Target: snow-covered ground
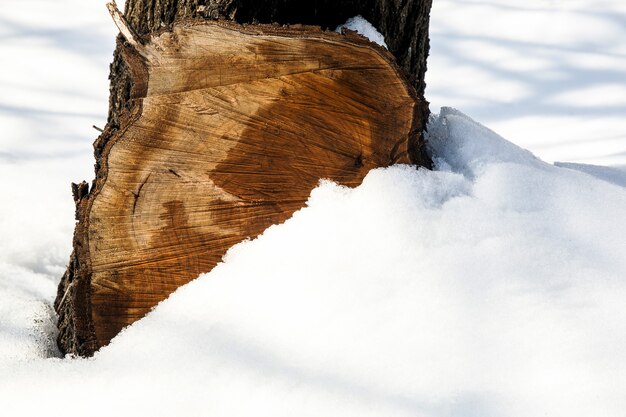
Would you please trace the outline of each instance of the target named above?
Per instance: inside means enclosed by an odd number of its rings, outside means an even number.
[[[54,299],[56,286],[69,258],[74,222],[74,204],[71,196],[70,183],[93,178],[92,142],[98,134],[91,125],[105,126],[108,103],[108,68],[114,46],[116,30],[103,3],[96,1],[72,0],[54,1],[42,0],[0,1],[0,55],[2,59],[0,76],[0,363],[17,359],[49,355],[51,343],[48,330],[52,325],[50,303]]]
[[[546,161],[565,161],[593,164],[626,166],[626,2],[619,0],[433,0],[431,32],[432,47],[427,76],[427,96],[435,112],[441,106],[454,105],[515,143],[528,149]]]
[[[262,415],[561,416],[622,416],[626,406],[626,82],[626,6],[619,0],[533,0],[517,6],[503,0],[435,0],[432,17],[432,43],[427,93],[434,111],[445,105],[454,106],[506,137],[511,143],[461,113],[447,108],[432,120],[429,138],[438,169],[432,172],[401,166],[371,172],[360,188],[350,190],[326,182],[312,193],[308,206],[283,225],[272,227],[261,237],[233,248],[219,267],[180,290],[91,359],[54,359],[54,318],[49,307],[70,252],[74,219],[69,182],[92,178],[91,143],[106,120],[108,69],[116,31],[102,3],[79,0],[25,0],[0,9],[0,56],[4,57],[0,78],[0,406],[0,415],[23,416],[55,414],[124,415]]]

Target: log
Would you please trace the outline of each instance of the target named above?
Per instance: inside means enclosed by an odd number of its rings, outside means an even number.
[[[111,11],[125,39],[119,51],[131,79],[129,100],[116,123],[109,123],[96,143],[97,176],[90,189],[86,183],[73,186],[77,221],[72,258],[60,285],[55,307],[59,315],[59,345],[63,352],[89,356],[112,339],[123,328],[142,317],[180,286],[213,268],[232,245],[259,235],[270,225],[279,224],[305,205],[307,198],[320,179],[327,178],[350,187],[359,185],[369,170],[401,162],[430,167],[421,136],[428,108],[392,54],[352,32],[340,34],[305,25],[287,26],[186,19],[149,36],[139,36],[114,7]]]
[[[175,21],[193,18],[232,20],[242,24],[249,23],[309,24],[332,30],[352,16],[361,15],[378,28],[384,36],[390,52],[394,55],[397,64],[405,71],[416,90],[420,98],[424,98],[426,65],[429,51],[429,23],[432,0],[126,0],[125,15],[130,27],[141,37],[171,27]],[[121,114],[130,107],[130,92],[133,81],[129,71],[122,57],[122,48],[118,45],[111,68],[111,91],[109,103],[109,123],[112,128],[119,128]],[[106,142],[105,138],[95,143],[96,172],[99,166],[99,155]],[[424,121],[429,116],[428,107],[425,106]]]

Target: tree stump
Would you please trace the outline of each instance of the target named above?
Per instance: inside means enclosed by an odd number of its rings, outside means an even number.
[[[63,351],[89,356],[108,342],[124,327],[136,321],[177,288],[213,268],[232,245],[260,234],[270,225],[281,223],[302,207],[320,179],[327,178],[347,186],[357,187],[370,169],[404,162],[429,167],[421,136],[428,108],[389,52],[353,33],[338,34],[310,26],[242,25],[231,21],[181,20],[170,28],[142,38],[136,34],[114,8],[112,13],[127,41],[121,45],[120,55],[131,74],[130,108],[122,112],[117,124],[110,123],[96,143],[97,175],[90,191],[85,183],[74,187],[78,221],[70,265],[61,282],[55,306],[59,314],[59,345]]]

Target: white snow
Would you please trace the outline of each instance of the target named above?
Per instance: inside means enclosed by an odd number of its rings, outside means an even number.
[[[92,360],[51,360],[9,364],[0,374],[0,393],[6,415],[37,415],[63,407],[67,400],[64,393],[72,392],[72,408],[63,410],[70,415],[89,409],[91,415],[129,414],[139,410],[141,415],[244,415],[439,416],[620,415],[626,406],[626,311],[623,306],[626,295],[626,222],[626,189],[579,172],[546,164],[455,110],[445,108],[431,123],[430,142],[439,170],[430,172],[403,165],[371,172],[360,187],[351,190],[326,181],[313,192],[307,206],[283,225],[269,228],[260,238],[235,246],[216,269],[176,292],[144,319],[127,329]],[[107,409],[90,409],[96,398],[107,398]],[[25,401],[35,391],[40,401]]]
[[[108,68],[114,46],[116,31],[103,3],[72,0],[53,2],[42,0],[25,0],[4,5],[0,11],[0,54],[3,58],[0,74],[0,234],[0,364],[16,360],[56,355],[53,326],[56,321],[51,308],[59,278],[63,273],[70,254],[74,224],[74,208],[69,183],[93,178],[92,142],[97,133],[91,125],[105,126],[108,101]],[[5,415],[0,406],[0,414]]]
[[[547,162],[565,161],[589,164],[626,166],[626,41],[626,2],[618,0],[534,0],[519,2],[508,0],[434,0],[431,16],[431,51],[428,63],[426,95],[434,111],[445,105],[454,105],[517,144],[532,151]]]
[[[507,141],[459,111],[444,107],[431,121],[428,136],[437,170],[429,171],[400,166],[372,171],[358,189],[347,189],[326,181],[313,191],[307,206],[282,225],[272,227],[257,239],[235,246],[215,270],[182,288],[91,359],[56,358],[54,318],[50,305],[71,250],[74,208],[68,184],[93,177],[91,143],[97,134],[90,126],[105,124],[108,89],[107,73],[116,32],[102,4],[73,0],[54,2],[28,0],[0,10],[0,54],[8,58],[0,74],[0,286],[0,416],[83,415],[208,416],[273,415],[526,417],[531,416],[622,416],[626,406],[626,198],[624,99],[624,4],[616,0],[536,0],[513,6],[503,1],[435,0],[427,94],[433,109],[448,104],[458,106],[514,142]],[[552,165],[542,161],[569,160]]]
[[[384,37],[374,26],[361,16],[356,16],[347,20],[346,23],[337,27],[336,32],[341,33],[343,29],[351,30],[367,38],[371,41],[387,49],[387,46],[385,42]]]

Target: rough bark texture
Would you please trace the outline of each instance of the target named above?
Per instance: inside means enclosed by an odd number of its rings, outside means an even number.
[[[302,206],[318,178],[331,178],[346,185],[357,186],[370,168],[401,162],[430,166],[420,136],[429,111],[423,98],[425,62],[428,50],[428,17],[431,1],[398,1],[216,0],[207,2],[182,0],[127,0],[126,15],[131,27],[143,38],[146,50],[139,54],[119,38],[112,68],[109,125],[95,143],[96,178],[90,190],[86,183],[73,186],[78,221],[70,263],[60,285],[55,306],[59,314],[59,346],[63,351],[88,356],[178,287],[204,272],[208,272],[232,244],[262,232],[268,225],[281,222]],[[331,28],[360,13],[380,28],[393,54],[417,91],[407,84],[389,54],[355,37],[335,35],[310,28],[284,28],[253,25],[246,29],[230,24],[199,24],[188,19],[199,17],[247,22],[311,23]],[[232,51],[236,37],[245,46],[237,55],[238,72],[228,74],[232,82],[217,77],[216,67],[234,64],[219,56],[224,44],[217,46],[204,57],[186,56],[192,44],[206,42],[195,35],[204,30],[212,40],[221,37]],[[182,53],[171,62],[194,66],[175,70],[163,64],[164,50]],[[270,33],[283,39],[282,48],[270,42],[260,47],[258,37]],[[246,69],[259,68],[259,60],[272,63],[264,76],[245,74]],[[302,51],[287,63],[281,61],[287,51]],[[276,172],[281,180],[270,185]],[[254,56],[246,56],[246,50],[256,50]],[[359,93],[375,85],[365,96]],[[177,77],[194,72],[196,77]],[[270,74],[274,82],[262,81]],[[219,30],[235,30],[227,35]]]

